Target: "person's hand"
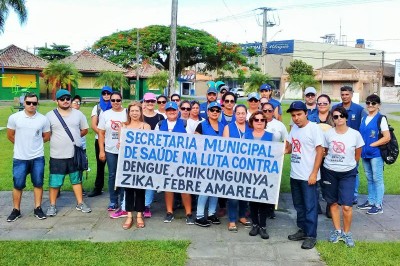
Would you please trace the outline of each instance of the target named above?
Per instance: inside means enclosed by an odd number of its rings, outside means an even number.
[[[317,180],[317,174],[312,173],[309,177],[308,181],[308,185],[315,185]]]
[[[120,143],[119,141],[116,145],[117,149],[121,148],[120,147]]]
[[[99,152],[99,160],[105,162],[106,160],[105,152]]]

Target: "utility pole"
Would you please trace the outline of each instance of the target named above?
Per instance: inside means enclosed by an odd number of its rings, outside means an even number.
[[[169,78],[167,96],[170,97],[172,93],[172,91],[175,87],[175,83],[176,61],[176,36],[177,22],[178,0],[172,0],[171,21],[171,25],[170,44],[170,48],[169,69]]]
[[[266,62],[267,44],[267,29],[268,27],[272,27],[276,24],[268,21],[268,17],[267,15],[268,11],[272,11],[276,9],[274,9],[266,7],[261,7],[263,8],[257,8],[263,10],[263,25],[262,44],[262,53],[261,53],[263,65],[263,71],[264,75],[267,71],[266,70]]]
[[[385,51],[382,51],[381,67],[381,85],[382,86],[378,87],[378,92],[377,92],[379,97],[381,97],[380,95],[381,89],[384,85],[384,65],[385,55]]]
[[[140,39],[139,33],[139,29],[137,29],[137,36],[136,53],[136,61],[137,65],[136,72],[136,78],[135,95],[135,100],[139,100],[139,89],[140,81],[139,77],[140,73],[139,72],[140,68],[139,59],[139,37]]]

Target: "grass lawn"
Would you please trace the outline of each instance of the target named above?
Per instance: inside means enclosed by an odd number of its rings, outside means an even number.
[[[387,266],[392,265],[399,265],[400,259],[400,242],[386,242],[382,243],[370,242],[356,242],[356,247],[352,248],[347,248],[345,244],[341,242],[334,244],[325,241],[323,242],[319,241],[316,247],[319,253],[321,253],[321,258],[325,261],[327,265],[331,266],[354,265],[361,265],[365,266],[370,265],[383,265]]]
[[[389,113],[392,115],[400,116],[400,112],[391,112],[393,113]]]
[[[97,243],[85,241],[0,241],[0,265],[83,265],[138,265],[175,265],[185,265],[187,258],[187,249],[190,243],[189,241],[134,241],[103,243]]]

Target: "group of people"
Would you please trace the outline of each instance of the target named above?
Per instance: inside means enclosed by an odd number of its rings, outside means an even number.
[[[297,232],[288,236],[289,240],[303,240],[302,249],[311,249],[316,245],[319,190],[317,186],[319,180],[331,214],[334,228],[329,240],[335,243],[342,239],[349,246],[355,246],[350,231],[353,204],[357,204],[358,180],[358,160],[362,159],[368,182],[368,201],[357,207],[361,209],[368,209],[368,214],[382,213],[383,189],[383,164],[378,147],[390,140],[386,118],[382,118],[378,126],[380,99],[375,95],[367,96],[367,114],[363,113],[364,108],[351,101],[353,90],[348,85],[341,88],[342,103],[331,108],[331,100],[328,95],[323,94],[317,97],[315,88],[310,87],[305,90],[305,102],[294,100],[287,111],[292,118],[290,134],[282,122],[282,110],[280,102],[271,98],[272,90],[270,84],[262,84],[258,92],[250,93],[247,98],[248,106],[237,103],[237,96],[226,88],[217,88],[213,85],[208,88],[205,103],[184,100],[177,94],[171,95],[170,102],[167,96],[145,93],[142,102],[131,102],[127,108],[122,107],[122,94],[107,86],[103,86],[98,104],[94,106],[91,115],[91,126],[96,134],[95,149],[97,168],[94,188],[87,197],[95,197],[103,193],[105,165],[108,165],[108,185],[110,218],[126,218],[122,225],[123,229],[129,229],[136,223],[137,228],[145,228],[144,218],[152,217],[151,207],[155,191],[136,188],[121,188],[115,186],[121,129],[154,130],[266,141],[286,142],[285,153],[291,153],[290,182],[294,206],[297,212]],[[58,192],[68,173],[76,199],[76,210],[86,213],[91,212],[90,207],[83,201],[82,172],[76,170],[73,159],[75,145],[86,148],[85,136],[89,127],[85,117],[79,110],[81,101],[79,95],[72,99],[68,91],[62,89],[56,92],[57,108],[43,115],[37,112],[38,98],[35,94],[26,94],[24,101],[24,110],[10,116],[7,126],[7,137],[14,145],[13,176],[14,180],[13,199],[13,209],[6,221],[13,222],[21,216],[20,209],[21,196],[26,182],[26,176],[30,173],[34,189],[34,215],[39,219],[57,215],[56,201]],[[237,222],[251,229],[248,235],[268,239],[267,218],[275,218],[274,205],[201,195],[197,196],[185,193],[164,192],[166,211],[164,222],[169,224],[174,218],[174,204],[182,204],[186,214],[186,224],[204,227],[221,223],[217,214],[217,208],[228,211],[228,231],[238,232]],[[44,174],[44,149],[42,144],[50,140],[50,169],[49,186],[50,204],[45,215],[41,208]],[[65,122],[73,137],[71,140],[61,120]],[[340,205],[343,211],[343,230],[340,224]],[[192,215],[192,209],[196,209],[196,215]],[[218,102],[218,90],[221,95]]]

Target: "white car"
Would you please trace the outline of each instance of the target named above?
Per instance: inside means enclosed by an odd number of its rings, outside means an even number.
[[[233,93],[238,97],[243,97],[245,96],[245,92],[244,92],[243,88],[233,88],[229,91]]]

